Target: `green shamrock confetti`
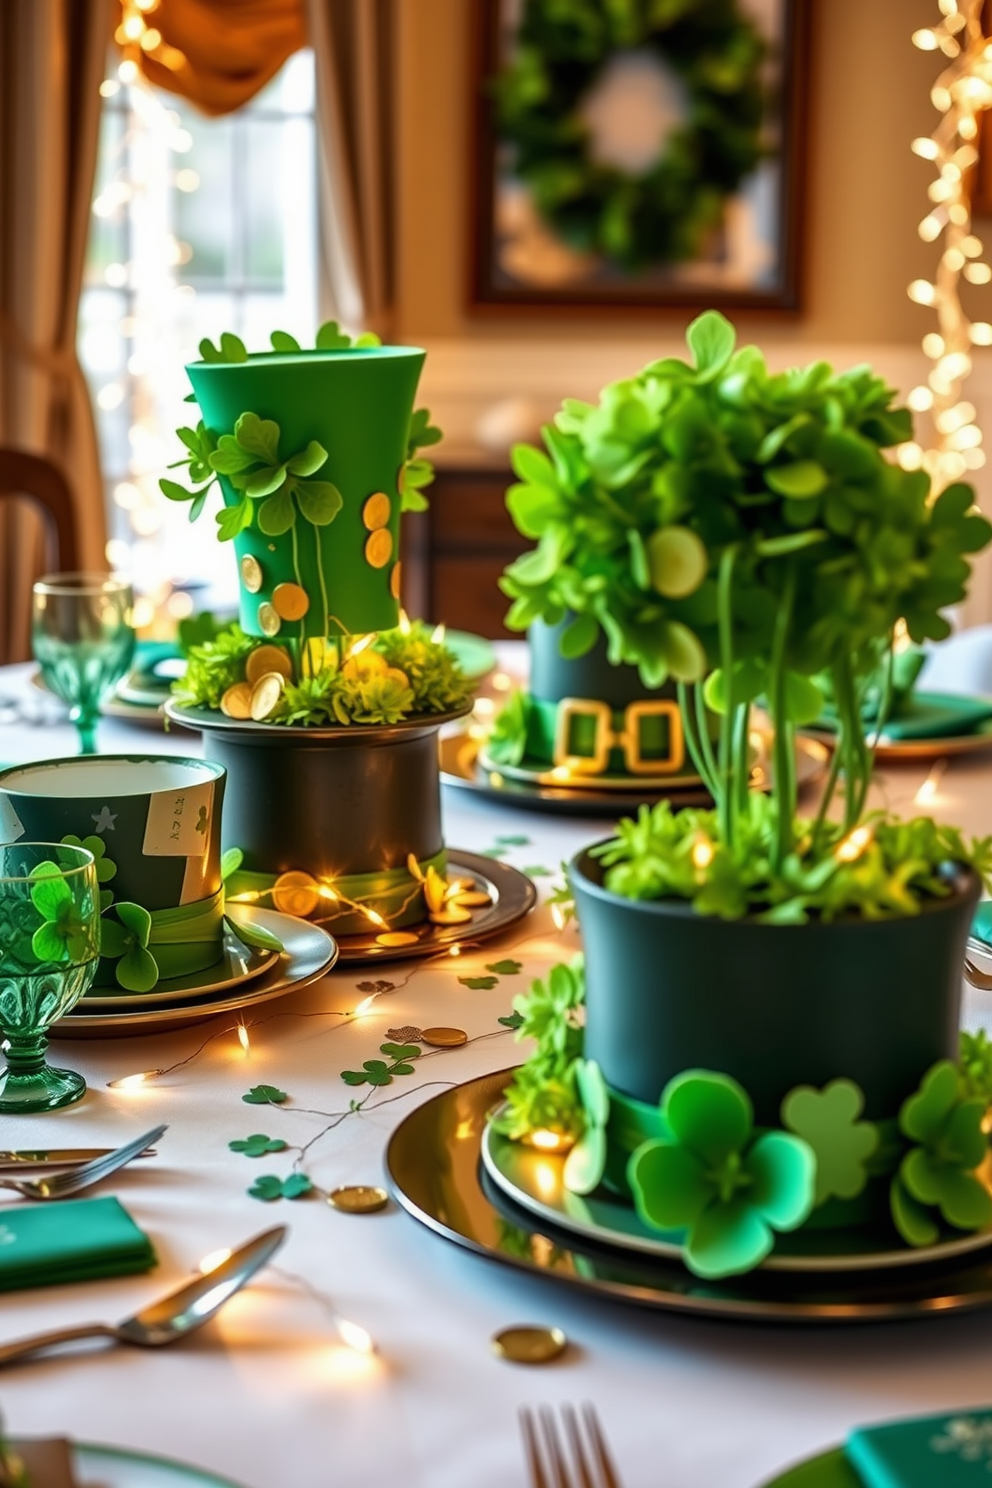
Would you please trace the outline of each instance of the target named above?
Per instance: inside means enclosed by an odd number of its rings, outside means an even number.
[[[478,855],[493,859],[500,859],[505,858],[508,854],[508,848],[497,846],[481,849]]]
[[[266,1202],[271,1202],[282,1198],[293,1200],[306,1196],[313,1191],[314,1186],[311,1179],[304,1174],[296,1172],[283,1179],[273,1175],[261,1175],[247,1191],[250,1196]]]
[[[385,1086],[392,1082],[393,1076],[413,1074],[415,1068],[410,1061],[417,1059],[423,1051],[416,1044],[400,1044],[388,1042],[380,1045],[380,1051],[389,1057],[389,1062],[373,1059],[364,1062],[361,1070],[346,1070],[341,1072],[341,1077],[347,1085],[356,1086],[367,1083],[373,1086]]]
[[[246,1093],[242,1097],[243,1102],[251,1104],[281,1104],[288,1099],[287,1093],[272,1085],[266,1084],[260,1084],[253,1087]]]
[[[522,868],[523,873],[532,879],[536,878],[553,876],[552,871],[546,867],[541,865],[533,865]]]
[[[642,1144],[631,1157],[628,1172],[637,1210],[646,1223],[661,1230],[686,1230],[682,1255],[688,1268],[701,1277],[716,1278],[748,1271],[765,1259],[774,1245],[774,1231],[792,1231],[804,1223],[814,1206],[816,1155],[803,1139],[774,1130],[754,1139],[752,1102],[739,1084],[725,1075],[695,1070],[673,1078],[661,1096],[662,1117],[671,1139],[652,1139]]]
[[[458,977],[458,982],[471,990],[489,990],[498,985],[498,976],[480,976]]]
[[[486,970],[499,976],[510,976],[519,974],[522,969],[523,963],[510,959],[505,959],[494,963],[486,965]]]
[[[936,1208],[945,1221],[961,1230],[974,1231],[992,1224],[992,1196],[975,1172],[988,1154],[988,1140],[983,1130],[986,1100],[969,1096],[956,1066],[949,1061],[940,1061],[927,1072],[917,1093],[904,1102],[898,1119],[903,1134],[917,1144],[904,1156],[890,1189],[891,1212],[897,1228],[907,1243],[916,1247],[935,1243],[940,1234],[930,1209]]]
[[[101,886],[107,883],[115,877],[117,872],[117,864],[107,855],[105,839],[97,835],[91,835],[82,839],[72,834],[67,834],[60,840],[66,844],[83,848],[93,855],[95,862],[95,869],[98,881]],[[100,904],[101,912],[107,909],[113,901],[113,890],[100,888]]]
[[[263,1134],[255,1134],[243,1139],[231,1140],[228,1144],[230,1151],[243,1153],[246,1157],[257,1158],[261,1156],[286,1150],[287,1144],[282,1138],[272,1138]]]
[[[866,1161],[875,1153],[879,1143],[879,1133],[874,1124],[857,1120],[864,1108],[864,1095],[857,1085],[847,1079],[836,1079],[819,1091],[807,1086],[797,1087],[786,1096],[781,1109],[783,1124],[809,1144],[817,1157],[815,1205],[819,1206],[832,1197],[851,1199],[861,1193],[867,1181]]]
[[[586,1123],[584,1132],[568,1153],[563,1170],[563,1180],[566,1188],[572,1193],[586,1195],[592,1192],[600,1182],[605,1167],[607,1151],[606,1127],[610,1106],[608,1088],[599,1066],[595,1061],[579,1059],[574,1066],[574,1076]]]
[[[529,836],[516,834],[502,834],[495,837],[495,842],[498,846],[505,847],[509,847],[526,846],[531,844],[531,840]]]
[[[510,1015],[498,1017],[497,1022],[510,1030],[516,1030],[520,1028],[525,1020],[522,1013],[514,1010]]]

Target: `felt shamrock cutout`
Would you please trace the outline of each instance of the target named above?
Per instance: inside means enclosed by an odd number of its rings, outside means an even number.
[[[531,865],[523,868],[523,873],[531,879],[543,877],[549,877],[553,876],[551,870],[544,866],[540,865]]]
[[[504,959],[491,964],[487,964],[486,970],[497,975],[505,975],[510,976],[519,974],[522,969],[522,963],[511,959]]]
[[[373,1086],[384,1086],[390,1084],[395,1075],[406,1075],[414,1073],[414,1065],[408,1061],[417,1059],[423,1051],[416,1044],[399,1044],[388,1042],[380,1045],[380,1051],[388,1056],[391,1062],[380,1060],[367,1060],[360,1071],[351,1070],[341,1071],[341,1077],[347,1085],[355,1086],[367,1083]]]
[[[111,915],[106,915],[100,920],[101,932],[100,955],[106,958],[116,960],[115,975],[118,984],[130,991],[145,992],[155,987],[159,978],[159,969],[153,954],[147,949],[152,925],[151,914],[141,906],[124,901],[115,904]]]
[[[262,1201],[269,1202],[283,1198],[293,1200],[307,1195],[313,1191],[312,1179],[301,1173],[294,1173],[282,1180],[277,1175],[261,1175],[248,1190],[249,1195]]]
[[[251,1104],[281,1104],[288,1099],[287,1093],[272,1085],[266,1084],[260,1084],[253,1087],[246,1093],[242,1097],[243,1102]]]
[[[211,468],[227,477],[242,499],[235,505],[226,507],[218,514],[218,537],[223,541],[234,537],[253,523],[252,500],[261,500],[256,519],[261,532],[268,536],[280,536],[294,527],[298,513],[312,525],[323,526],[334,520],[343,505],[341,494],[332,483],[310,479],[327,462],[327,451],[316,441],[284,460],[279,455],[280,425],[247,411],[239,417],[233,433],[220,436],[216,450],[210,457]]]
[[[795,1230],[808,1218],[814,1202],[816,1161],[812,1148],[799,1137],[775,1131],[754,1138],[752,1103],[740,1084],[726,1076],[706,1071],[686,1071],[667,1085],[661,1100],[663,1122],[672,1136],[646,1141],[631,1156],[628,1175],[639,1214],[649,1225],[664,1230],[686,1229],[683,1253],[686,1266],[697,1275],[713,1278],[742,1273],[758,1265],[772,1250],[775,1231]]]
[[[498,985],[498,977],[490,975],[486,976],[460,977],[457,979],[460,984],[465,986],[471,990],[490,990]]]
[[[430,423],[430,414],[428,409],[418,409],[412,415],[408,431],[406,458],[401,469],[398,482],[401,501],[401,510],[426,510],[428,502],[421,491],[434,480],[434,470],[430,461],[418,457],[418,451],[439,441],[442,437],[441,430]]]
[[[950,1061],[940,1061],[927,1072],[918,1091],[903,1104],[899,1118],[900,1130],[916,1144],[903,1158],[890,1190],[891,1212],[898,1231],[911,1246],[934,1244],[940,1233],[929,1208],[936,1208],[945,1221],[962,1230],[979,1230],[992,1223],[992,1196],[975,1172],[988,1155],[988,1140],[982,1128],[986,1110],[985,1100],[966,1095],[957,1067]]]
[[[502,834],[496,836],[495,841],[497,845],[508,847],[525,846],[530,845],[531,840],[528,836],[520,834]]]
[[[832,1197],[851,1199],[861,1193],[867,1180],[865,1164],[877,1149],[879,1141],[878,1131],[874,1124],[857,1120],[865,1106],[863,1094],[857,1085],[847,1079],[836,1079],[819,1091],[807,1086],[797,1087],[786,1096],[781,1109],[783,1124],[809,1144],[816,1156],[816,1182],[815,1203],[817,1207]]]
[[[515,1031],[521,1027],[524,1021],[523,1015],[518,1011],[513,1011],[510,1015],[498,1017],[497,1022],[507,1028]]]
[[[243,1139],[231,1140],[228,1145],[230,1150],[243,1153],[247,1158],[258,1158],[267,1154],[286,1150],[288,1144],[282,1139],[269,1137],[263,1134],[255,1134]]]
[[[187,467],[190,481],[199,489],[191,491],[174,481],[167,479],[160,480],[159,484],[163,494],[172,501],[190,502],[189,521],[195,521],[201,513],[211,488],[217,477],[209,461],[217,446],[217,441],[200,420],[195,429],[187,427],[179,428],[176,432],[188,452],[185,458],[170,464],[169,468]]]
[[[77,905],[72,891],[54,861],[37,864],[31,872],[30,900],[35,909],[42,917],[43,922],[32,934],[31,949],[38,961],[79,964],[92,958],[95,950],[87,922]]]
[[[563,1178],[565,1186],[570,1192],[581,1195],[589,1194],[597,1187],[603,1175],[607,1151],[606,1128],[610,1107],[608,1089],[599,1066],[594,1060],[576,1060],[574,1075],[585,1121],[585,1130],[569,1152],[564,1165]]]
[[[96,875],[100,886],[109,883],[117,874],[117,865],[107,854],[105,838],[97,835],[90,835],[82,839],[69,833],[61,839],[62,843],[83,848],[91,853],[94,858]],[[114,896],[112,890],[100,888],[100,904],[101,912],[107,909],[113,901]]]

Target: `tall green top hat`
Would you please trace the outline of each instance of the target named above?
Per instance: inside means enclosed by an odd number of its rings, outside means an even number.
[[[356,346],[343,349],[262,353],[234,361],[199,361],[186,368],[203,416],[203,454],[218,474],[226,508],[218,516],[220,538],[233,537],[239,564],[242,627],[249,635],[298,639],[376,632],[394,627],[399,619],[399,519],[412,409],[425,352],[409,347]]]

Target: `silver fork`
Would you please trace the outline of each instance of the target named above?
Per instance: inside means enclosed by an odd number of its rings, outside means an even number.
[[[536,1414],[527,1407],[520,1407],[519,1418],[532,1488],[621,1488],[621,1482],[614,1466],[594,1407],[586,1401],[581,1407],[581,1424],[575,1409],[569,1404],[562,1405],[560,1409],[564,1434],[568,1441],[572,1463],[571,1468],[553,1410],[543,1405]]]
[[[0,1188],[11,1190],[30,1200],[52,1200],[63,1199],[91,1186],[128,1163],[161,1137],[168,1128],[164,1123],[126,1145],[70,1171],[61,1172],[31,1180],[0,1178]]]

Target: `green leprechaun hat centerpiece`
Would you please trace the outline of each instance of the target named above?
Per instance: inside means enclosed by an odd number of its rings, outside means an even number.
[[[224,842],[243,851],[243,866],[229,892],[319,920],[338,934],[409,938],[409,926],[458,913],[458,884],[448,884],[441,826],[436,734],[441,722],[467,712],[471,692],[453,657],[423,625],[409,623],[400,607],[400,514],[427,506],[422,491],[434,474],[418,451],[442,437],[413,402],[425,353],[417,348],[381,346],[371,334],[353,340],[332,323],[322,327],[311,351],[283,332],[272,333],[272,351],[252,355],[230,334],[201,345],[202,359],[186,367],[203,419],[180,431],[190,486],[165,478],[160,485],[169,499],[190,502],[190,520],[198,519],[215,484],[224,502],[216,515],[218,540],[233,543],[240,581],[240,624],[190,651],[188,670],[168,706],[172,716],[203,730],[206,756],[224,765],[230,777]]]

